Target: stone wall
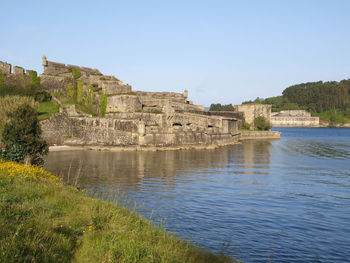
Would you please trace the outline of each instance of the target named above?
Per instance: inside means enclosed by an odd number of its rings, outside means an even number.
[[[292,117],[294,116],[286,117],[287,116],[282,117],[278,116],[275,116],[271,118],[271,122],[273,127],[318,127],[319,125],[319,117]]]
[[[275,112],[271,113],[271,116],[277,116],[284,117],[282,116],[295,117],[311,117],[311,113],[308,112],[304,110],[283,110],[285,111]]]
[[[273,127],[318,127],[319,125],[319,117],[311,117],[310,113],[303,110],[290,110],[286,111],[283,111],[275,113],[272,114],[271,121]]]
[[[117,95],[115,96],[108,96],[107,101],[107,113],[120,112],[134,112],[141,111],[142,109],[142,105],[138,96],[132,95]]]
[[[31,72],[35,72],[32,70],[27,70],[22,67],[18,66],[13,66],[12,68],[12,65],[5,62],[0,61],[0,69],[3,74],[10,75],[23,75],[25,74],[29,76],[30,71]]]
[[[157,116],[161,119],[147,119],[151,114],[147,114],[139,113],[138,118],[128,120],[124,119],[106,118],[76,117],[69,117],[65,114],[58,114],[53,116],[48,120],[41,121],[41,125],[43,132],[43,136],[50,144],[63,145],[93,145],[116,146],[125,146],[166,147],[171,146],[175,147],[187,145],[211,145],[233,143],[238,140],[237,124],[235,120],[229,119],[206,117],[199,119],[194,116],[176,114],[171,120],[167,120],[165,114],[153,114],[154,117]]]
[[[0,69],[3,74],[11,74],[11,64],[5,63],[7,62],[1,62],[0,60]]]
[[[75,68],[79,69],[82,73],[83,74],[88,75],[92,74],[97,75],[101,75],[101,72],[96,69],[89,68],[85,67],[81,67],[74,65],[66,65],[62,63],[53,62],[47,60],[46,56],[43,56],[43,62],[42,64],[44,68],[44,74],[49,75],[57,75],[61,74],[70,73],[70,69]]]
[[[232,113],[220,116],[214,113],[205,113],[203,106],[194,104],[187,100],[188,94],[186,89],[184,93],[164,92],[152,92],[132,91],[131,86],[125,84],[114,76],[105,76],[92,70],[82,71],[83,67],[68,65],[48,61],[43,57],[44,72],[41,76],[43,84],[51,91],[65,91],[69,83],[73,81],[71,73],[68,69],[78,67],[83,73],[78,80],[94,89],[95,97],[100,98],[103,91],[107,96],[107,109],[105,118],[82,117],[74,112],[70,114],[67,109],[64,114],[57,115],[48,120],[42,122],[43,132],[46,139],[52,144],[87,145],[119,146],[168,147],[179,147],[187,145],[217,145],[235,143],[238,138],[239,121],[233,117]]]
[[[138,127],[136,121],[126,120],[119,120],[104,118],[93,118],[69,117],[64,114],[58,114],[53,116],[48,120],[41,121],[41,127],[43,131],[43,137],[50,145],[55,144],[59,145],[63,144],[70,145],[134,145],[138,145]]]
[[[240,133],[240,140],[244,140],[261,139],[279,139],[280,137],[280,132],[276,131],[245,131]]]
[[[254,119],[261,116],[266,118],[269,121],[271,121],[271,105],[261,104],[244,104],[240,105],[236,105],[235,107],[235,111],[238,112],[242,112],[244,116],[245,123],[249,124],[252,128],[254,121]]]
[[[0,62],[0,70],[5,76],[5,83],[8,85],[13,85],[19,87],[25,88],[25,86],[31,84],[30,72],[35,72],[35,71],[22,68],[23,67],[16,66],[12,66],[12,65],[5,62]]]

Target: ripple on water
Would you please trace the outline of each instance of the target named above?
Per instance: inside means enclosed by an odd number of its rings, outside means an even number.
[[[151,216],[155,223],[163,222],[167,229],[176,232],[181,236],[216,252],[223,251],[247,262],[347,262],[350,258],[350,129],[282,129],[282,140],[264,141],[248,141],[241,144],[212,151],[140,152],[108,153],[104,152],[51,152],[46,165],[51,172],[67,175],[69,169],[72,175],[78,167],[79,160],[83,161],[82,175],[79,179],[79,183],[89,189],[90,193],[97,193],[100,197],[112,200],[117,197],[132,204],[136,201],[142,214],[147,217]]]

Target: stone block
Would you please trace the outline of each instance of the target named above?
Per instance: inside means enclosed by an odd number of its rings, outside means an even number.
[[[10,64],[3,62],[0,61],[0,69],[3,74],[7,74],[7,75],[11,74],[11,64]]]
[[[114,96],[108,96],[107,103],[107,113],[120,112],[134,112],[141,111],[142,109],[142,105],[140,101],[138,96],[132,95],[118,95]]]
[[[127,93],[131,93],[131,86],[127,85],[122,85],[119,80],[99,80],[98,83],[99,88],[102,88],[103,92],[107,95],[123,94]]]
[[[18,66],[14,66],[13,69],[13,74],[18,75],[24,75],[24,68]]]

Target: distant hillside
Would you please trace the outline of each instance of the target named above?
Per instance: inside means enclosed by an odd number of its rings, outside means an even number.
[[[318,116],[323,120],[324,120],[336,123],[341,123],[350,122],[350,79],[347,80],[343,80],[339,82],[334,81],[324,82],[320,81],[316,82],[311,82],[294,85],[287,88],[282,92],[282,96],[272,97],[264,99],[258,98],[256,100],[243,102],[243,104],[248,103],[255,103],[272,104],[272,111],[291,110],[295,110],[302,109],[311,112],[314,116]]]

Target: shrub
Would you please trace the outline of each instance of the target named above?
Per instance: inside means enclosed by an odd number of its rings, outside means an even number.
[[[76,68],[71,68],[72,75],[74,80],[76,80],[80,78],[81,77],[81,73],[80,69]]]
[[[69,83],[68,86],[67,96],[69,100],[72,100],[70,101],[74,102],[75,94],[75,86],[71,83]]]
[[[5,77],[1,69],[0,70],[0,89],[4,87],[5,85]]]
[[[6,124],[12,116],[19,106],[28,105],[36,109],[37,105],[32,97],[16,96],[3,96],[5,97],[0,97],[0,122]]]
[[[78,81],[77,86],[77,103],[81,103],[83,98],[83,83],[80,81]]]
[[[42,91],[38,91],[35,95],[34,97],[35,101],[42,102],[46,102],[51,101],[52,96],[51,95],[50,93],[43,90]]]
[[[271,129],[271,125],[269,121],[264,117],[262,116],[260,116],[254,119],[254,128],[258,130],[267,130]]]
[[[93,104],[94,92],[91,86],[90,85],[87,87],[88,93],[85,101],[85,105],[87,106],[91,106]]]
[[[32,107],[28,105],[23,105],[16,110],[10,120],[5,126],[2,135],[2,143],[6,149],[2,154],[5,159],[22,163],[36,165],[43,165],[44,161],[42,156],[48,154],[48,145],[41,137],[42,133],[37,116],[36,110]]]
[[[250,125],[247,123],[245,121],[241,128],[241,130],[250,130]]]
[[[102,91],[102,94],[100,100],[100,114],[103,118],[105,116],[107,107],[107,98],[106,94]]]
[[[35,85],[39,86],[40,84],[40,77],[37,76],[37,72],[35,71],[30,71],[29,73],[31,82],[34,86]]]

